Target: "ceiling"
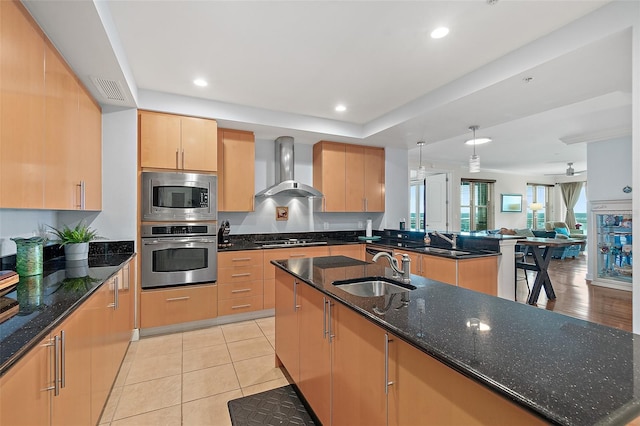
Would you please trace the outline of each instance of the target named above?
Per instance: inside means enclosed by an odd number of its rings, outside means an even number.
[[[192,103],[205,103],[221,126],[254,130],[257,139],[271,139],[284,134],[293,135],[298,143],[313,143],[321,139],[411,149],[410,164],[417,166],[417,140],[427,141],[423,149],[424,164],[436,168],[443,164],[464,168],[473,148],[462,143],[471,136],[469,125],[479,125],[478,136],[491,136],[494,142],[476,147],[484,170],[529,174],[563,173],[570,161],[576,170],[586,169],[586,142],[631,135],[631,33],[626,15],[633,2],[576,0],[371,1],[110,1],[22,0],[80,78],[103,105],[149,108],[155,99],[192,99]],[[114,85],[118,96],[105,96],[94,83],[95,77]],[[435,41],[428,34],[441,24],[450,28],[449,36]],[[193,85],[195,77],[208,80],[207,88]],[[343,113],[333,110],[339,102],[348,108]]]

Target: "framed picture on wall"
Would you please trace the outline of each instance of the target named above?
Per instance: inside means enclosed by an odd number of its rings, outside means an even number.
[[[522,194],[501,194],[501,212],[522,212]]]

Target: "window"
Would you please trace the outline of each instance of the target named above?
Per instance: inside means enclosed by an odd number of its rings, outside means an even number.
[[[550,190],[551,186],[543,184],[539,184],[527,183],[527,227],[534,229],[545,229],[546,213],[550,207]],[[542,205],[542,209],[534,211],[529,208],[534,203],[538,203]]]
[[[576,220],[576,228],[579,224],[579,227],[585,235],[587,232],[587,204],[586,189],[586,185],[583,185],[580,194],[579,198],[574,208],[574,213]]]
[[[424,221],[425,219],[425,184],[424,180],[411,180],[410,185],[410,218],[409,229],[414,230],[421,230],[425,229]]]
[[[460,204],[461,210],[461,220],[460,227],[461,231],[481,231],[486,230],[493,226],[493,207],[492,205],[493,181],[467,180],[462,179],[460,188],[461,198]]]

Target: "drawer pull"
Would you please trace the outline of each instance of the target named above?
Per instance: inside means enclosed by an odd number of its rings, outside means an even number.
[[[304,257],[308,255],[305,254],[290,254],[289,257]]]
[[[188,296],[182,296],[184,297],[180,297],[170,298],[166,299],[166,301],[176,301],[187,300],[191,298]]]
[[[244,289],[240,289],[232,290],[231,293],[235,293],[250,292],[251,290],[251,288],[248,288]]]
[[[238,277],[242,277],[249,276],[252,274],[250,273],[241,273],[237,274],[232,274],[232,278]]]
[[[243,258],[234,258],[233,257],[232,262],[245,261],[250,261],[251,259],[250,257],[247,257]]]
[[[251,307],[251,304],[244,304],[242,305],[232,306],[232,309],[239,309]]]

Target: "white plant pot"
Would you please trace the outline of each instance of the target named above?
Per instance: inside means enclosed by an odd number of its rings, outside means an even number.
[[[66,278],[78,278],[85,277],[89,275],[89,270],[88,259],[81,260],[66,260],[65,265],[66,274]]]
[[[88,255],[89,243],[82,243],[68,244],[64,245],[65,253],[65,258],[67,261],[80,260],[88,259]]]

